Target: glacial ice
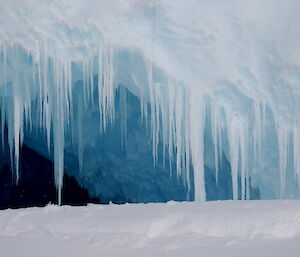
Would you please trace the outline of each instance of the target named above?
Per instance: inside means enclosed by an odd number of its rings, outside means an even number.
[[[151,146],[153,167],[169,167],[171,179],[177,177],[185,188],[185,198],[204,202],[207,198],[208,184],[205,173],[206,168],[213,170],[217,187],[225,157],[230,163],[233,200],[251,198],[251,187],[259,187],[261,198],[299,198],[300,164],[300,93],[299,89],[300,59],[300,36],[299,19],[300,3],[296,0],[246,1],[172,0],[116,0],[112,1],[76,0],[20,1],[0,1],[0,92],[2,141],[7,127],[10,156],[16,181],[19,180],[18,164],[20,147],[24,142],[54,160],[56,185],[60,196],[64,168],[71,168],[76,157],[78,163],[79,177],[93,176],[99,160],[94,158],[95,153],[86,154],[87,148],[100,150],[101,146],[95,144],[94,128],[102,140],[115,140],[115,133],[111,131],[114,126],[121,126],[120,144],[126,153],[129,142],[128,137],[137,121],[128,118],[138,106],[127,103],[133,96],[138,97],[142,128],[147,130]],[[117,95],[119,99],[119,113],[115,109]]]

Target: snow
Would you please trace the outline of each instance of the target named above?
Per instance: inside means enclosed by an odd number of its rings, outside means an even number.
[[[224,154],[231,165],[231,179],[233,199],[249,199],[252,184],[260,189],[262,199],[300,197],[298,184],[300,180],[300,130],[298,110],[300,106],[299,75],[300,38],[299,17],[300,3],[296,0],[244,1],[232,0],[228,1],[192,0],[157,1],[117,0],[110,1],[78,0],[74,4],[71,0],[27,1],[10,1],[0,0],[0,82],[1,118],[2,129],[7,126],[11,160],[16,182],[19,178],[18,166],[20,145],[28,140],[28,133],[38,131],[41,137],[31,144],[32,149],[38,147],[44,135],[48,139],[42,150],[49,149],[48,155],[54,160],[56,183],[59,193],[63,187],[62,180],[65,163],[75,162],[65,152],[77,157],[81,174],[90,169],[96,169],[100,164],[93,160],[91,155],[84,160],[84,139],[89,150],[92,146],[94,137],[81,138],[84,129],[79,118],[84,113],[92,112],[97,105],[99,135],[109,132],[115,121],[115,98],[118,90],[125,89],[139,98],[141,117],[148,123],[154,168],[162,163],[168,163],[172,175],[176,175],[189,192],[193,192],[192,200],[207,201],[205,166],[215,171],[217,182]],[[131,124],[125,122],[127,110],[123,112],[122,135]],[[80,85],[81,91],[74,89]]]
[[[117,256],[226,256],[234,257],[239,256],[249,257],[254,256],[298,256],[300,252],[299,242],[300,238],[300,201],[296,200],[274,201],[230,201],[202,203],[170,202],[163,204],[88,205],[84,207],[57,206],[51,205],[42,208],[33,208],[13,210],[5,210],[0,212],[0,256],[7,257],[21,256],[25,257],[48,256],[66,257]]]

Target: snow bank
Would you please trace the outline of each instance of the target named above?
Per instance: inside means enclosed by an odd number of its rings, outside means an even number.
[[[274,256],[296,256],[300,254],[299,240],[300,236],[300,201],[266,201],[236,202],[232,201],[203,203],[205,204],[169,202],[165,204],[90,205],[86,207],[73,207],[65,206],[59,207],[51,205],[44,208],[34,208],[0,211],[0,255],[7,257],[24,256],[22,257],[47,256],[67,257],[72,256],[76,257],[103,256],[214,256]]]

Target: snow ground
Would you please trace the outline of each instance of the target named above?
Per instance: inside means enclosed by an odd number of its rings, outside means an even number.
[[[65,206],[61,207],[50,205],[44,208],[33,208],[14,210],[5,210],[0,212],[0,257],[54,257],[125,256],[208,256],[253,256],[257,257],[268,256],[300,256],[300,199],[292,201],[233,201],[198,203],[181,203],[169,202],[165,204],[137,204],[115,205],[90,205],[86,207],[75,207]]]

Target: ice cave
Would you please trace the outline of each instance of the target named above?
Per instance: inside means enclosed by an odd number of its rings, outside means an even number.
[[[177,201],[202,201],[229,199],[238,200],[299,198],[300,166],[300,25],[300,2],[296,0],[249,1],[169,0],[115,0],[111,1],[79,0],[27,0],[4,1],[0,2],[0,121],[1,133],[0,168],[9,165],[13,184],[21,183],[23,169],[20,165],[23,147],[28,147],[53,163],[55,185],[60,205],[64,186],[64,174],[74,177],[80,186],[88,190],[91,197],[99,198],[102,202],[133,203]]]

